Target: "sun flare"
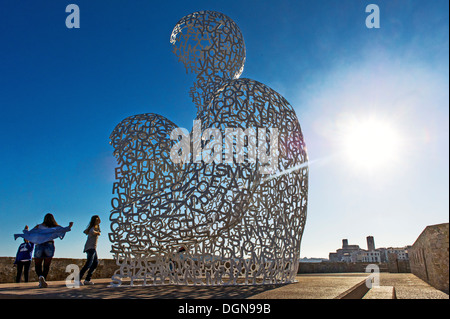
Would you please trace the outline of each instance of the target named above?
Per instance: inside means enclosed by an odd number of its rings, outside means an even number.
[[[346,129],[342,137],[342,150],[346,160],[351,164],[359,168],[363,168],[371,170],[387,166],[391,164],[397,159],[399,154],[400,140],[397,132],[389,122],[374,118],[371,118],[363,120],[347,123]]]

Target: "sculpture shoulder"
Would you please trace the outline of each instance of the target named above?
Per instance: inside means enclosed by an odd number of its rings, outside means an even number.
[[[144,160],[149,160],[158,159],[155,163],[164,167],[167,165],[173,165],[169,158],[171,148],[175,142],[170,139],[170,133],[177,127],[174,123],[163,116],[152,113],[146,113],[128,117],[121,121],[115,128],[110,136],[110,143],[114,148],[114,154],[119,162],[129,165],[137,165]]]
[[[260,82],[251,79],[244,78],[228,81],[215,93],[208,106],[202,115],[205,121],[211,124],[219,122],[223,123],[236,124],[236,128],[243,125],[250,126],[268,126],[281,125],[286,122],[298,123],[297,117],[293,108],[283,96],[268,86]]]
[[[118,124],[116,126],[110,136],[111,144],[115,147],[117,147],[126,140],[139,140],[158,139],[162,136],[169,136],[171,131],[177,126],[173,122],[163,116],[152,113],[145,113],[127,117]]]
[[[216,96],[223,94],[226,96],[231,96],[230,92],[231,93],[235,91],[237,96],[258,96],[263,99],[268,100],[272,100],[273,102],[277,102],[281,104],[285,104],[289,105],[288,101],[280,94],[276,91],[263,83],[247,78],[240,78],[238,79],[226,81],[222,88],[217,91]]]

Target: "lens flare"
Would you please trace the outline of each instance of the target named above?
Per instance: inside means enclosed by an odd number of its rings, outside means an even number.
[[[342,138],[342,151],[345,158],[351,165],[360,168],[370,169],[370,170],[386,166],[397,160],[399,154],[400,142],[399,134],[389,122],[374,118],[358,121],[353,121],[346,126],[347,128]]]

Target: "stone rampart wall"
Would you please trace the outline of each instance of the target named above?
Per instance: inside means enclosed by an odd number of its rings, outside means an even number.
[[[436,288],[449,294],[449,223],[427,226],[424,231],[419,236],[411,248],[408,252],[411,266],[411,272],[420,278]]]
[[[50,271],[47,280],[51,281],[58,280],[64,280],[68,277],[70,273],[66,272],[66,267],[70,264],[75,264],[81,269],[87,259],[53,258],[50,268]],[[17,268],[13,264],[15,257],[0,257],[0,283],[10,283],[15,282],[17,272]],[[100,259],[99,264],[92,278],[92,279],[99,278],[107,278],[112,276],[118,267],[114,259]],[[29,273],[29,281],[37,281],[37,277],[34,266],[34,261],[32,261]],[[23,283],[23,273],[21,281]]]
[[[320,262],[316,263],[300,262],[299,269],[298,273],[340,273],[361,272],[365,272],[367,266],[374,263],[348,262]],[[376,263],[380,269],[380,272],[388,272],[388,267],[387,263]]]

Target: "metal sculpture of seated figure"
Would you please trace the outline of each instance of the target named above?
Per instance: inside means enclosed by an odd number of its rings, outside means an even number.
[[[119,164],[113,189],[110,242],[119,268],[113,276],[113,282],[118,285],[130,280],[130,284],[157,285],[171,284],[186,285],[246,285],[288,283],[295,281],[300,255],[300,244],[306,219],[308,174],[306,147],[297,117],[291,105],[279,94],[262,83],[249,79],[239,79],[245,63],[245,44],[240,30],[230,18],[218,12],[200,11],[185,16],[175,26],[170,39],[177,57],[197,77],[190,93],[198,111],[192,130],[183,135],[190,155],[179,161],[172,160],[184,150],[173,151],[180,139],[176,125],[165,117],[150,113],[130,116],[117,125],[111,135],[111,142]],[[226,148],[214,148],[225,140]]]

